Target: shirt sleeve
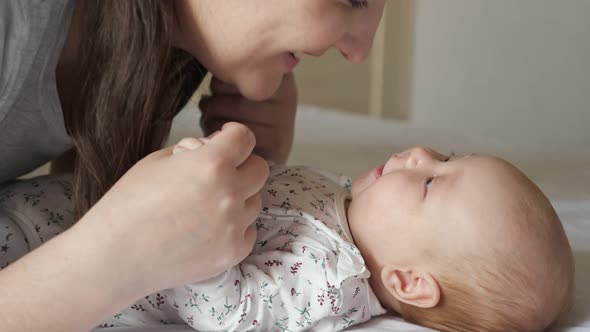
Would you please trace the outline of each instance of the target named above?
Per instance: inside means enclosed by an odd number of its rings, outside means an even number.
[[[14,83],[19,65],[19,60],[17,56],[20,52],[21,45],[18,42],[19,37],[27,36],[26,26],[20,26],[21,18],[21,13],[19,1],[15,0],[0,1],[0,102],[6,93],[6,89]],[[2,106],[3,103],[0,103],[0,121],[6,111]]]
[[[2,98],[6,93],[8,89],[18,89],[18,83],[22,83],[22,76],[26,75],[35,57],[46,31],[51,24],[55,24],[56,17],[71,0],[54,0],[50,1],[40,0],[2,0],[0,4],[0,121],[5,111]]]

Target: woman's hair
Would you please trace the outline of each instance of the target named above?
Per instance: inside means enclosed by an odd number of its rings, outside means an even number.
[[[190,98],[200,83],[205,71],[197,61],[187,53],[172,47],[173,33],[176,21],[173,1],[149,0],[94,0],[80,2],[82,19],[78,72],[79,86],[75,88],[75,96],[69,105],[64,105],[64,118],[68,132],[72,138],[77,157],[75,162],[74,179],[75,214],[79,218],[130,168],[143,157],[161,147],[168,135],[173,117]]]

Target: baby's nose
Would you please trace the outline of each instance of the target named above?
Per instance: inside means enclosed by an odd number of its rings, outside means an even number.
[[[437,153],[430,149],[423,147],[415,147],[401,154],[402,156],[406,156],[406,168],[412,168],[419,167],[420,165],[438,160]]]

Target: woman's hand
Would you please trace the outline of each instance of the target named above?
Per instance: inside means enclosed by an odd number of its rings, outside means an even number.
[[[209,139],[184,139],[175,147],[158,151],[146,157],[129,170],[97,204],[73,227],[85,227],[98,239],[108,239],[104,245],[114,254],[108,268],[119,269],[121,277],[144,293],[210,278],[238,263],[250,253],[256,237],[256,232],[252,225],[261,208],[260,190],[268,177],[268,165],[263,159],[251,153],[255,145],[255,137],[247,127],[236,123],[227,123],[221,131]]]
[[[254,152],[266,159],[279,163],[285,163],[289,155],[293,141],[294,127],[297,104],[297,93],[293,74],[284,75],[281,85],[273,97],[261,102],[249,100],[240,95],[236,87],[223,82],[213,77],[211,84],[212,95],[203,97],[198,105],[202,111],[201,126],[206,136],[216,131],[226,122],[234,121],[244,124],[253,131],[257,142]]]

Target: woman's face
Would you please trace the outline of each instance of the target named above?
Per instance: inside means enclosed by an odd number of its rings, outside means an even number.
[[[319,56],[332,47],[336,47],[350,62],[359,62],[367,58],[386,0],[186,0],[176,0],[179,32],[175,38],[175,43],[194,55],[213,75],[228,83],[235,84],[243,95],[249,98],[259,100],[270,98],[278,88],[284,75],[293,70],[303,55]]]

